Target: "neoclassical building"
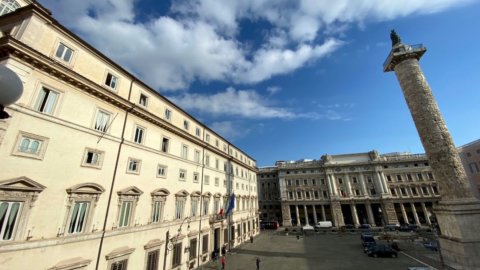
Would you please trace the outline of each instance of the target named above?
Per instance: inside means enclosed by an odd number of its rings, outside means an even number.
[[[118,270],[133,269],[196,269],[209,260],[211,252],[224,246],[233,247],[245,242],[251,235],[258,235],[258,207],[257,203],[256,164],[253,158],[174,104],[56,21],[50,12],[35,1],[0,0],[0,63],[14,71],[23,82],[23,95],[16,103],[6,108],[11,117],[0,121],[0,251],[1,269],[99,269]],[[232,213],[225,216],[227,201],[236,203]]]
[[[375,150],[367,153],[362,153],[338,155],[323,155],[320,160],[276,161],[275,166],[260,168],[258,174],[258,186],[259,204],[262,220],[277,220],[285,226],[293,226],[303,224],[315,224],[319,221],[332,221],[335,226],[369,224],[373,226],[380,226],[384,224],[392,224],[405,223],[423,225],[431,225],[432,205],[439,200],[439,191],[426,156],[422,154],[396,153],[379,155]]]

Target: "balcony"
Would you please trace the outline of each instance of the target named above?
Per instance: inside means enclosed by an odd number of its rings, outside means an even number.
[[[226,219],[224,214],[212,214],[214,215],[210,215],[209,220],[210,224],[221,222]]]

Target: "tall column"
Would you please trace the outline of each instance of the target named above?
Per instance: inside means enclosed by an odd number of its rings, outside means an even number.
[[[353,197],[352,187],[351,186],[351,182],[350,178],[348,174],[346,174],[345,177],[346,185],[347,189],[348,197]]]
[[[375,225],[375,221],[373,216],[372,207],[371,209],[371,204],[370,202],[366,202],[365,205],[366,208],[368,221],[370,225]]]
[[[390,190],[389,190],[385,175],[384,174],[382,171],[379,171],[379,175],[381,180],[381,182],[384,188],[384,193],[387,194],[385,195],[390,194]]]
[[[337,187],[334,176],[332,174],[328,174],[327,176],[329,180],[329,183],[331,187],[331,197],[338,197],[338,192]]]
[[[414,203],[410,203],[411,207],[415,222],[418,225],[420,225],[420,223],[416,209]]]
[[[427,156],[435,178],[438,182],[441,201],[435,205],[434,210],[442,233],[440,240],[441,253],[445,259],[460,265],[464,269],[480,269],[480,257],[477,252],[480,248],[480,240],[476,226],[480,220],[480,201],[475,197],[453,141],[434,98],[431,90],[421,69],[418,61],[427,50],[422,46],[411,46],[403,44],[397,34],[392,30],[391,36],[392,42],[392,49],[384,65],[385,72],[394,70],[409,108]],[[452,54],[456,48],[452,48]]]
[[[401,213],[402,211],[402,216],[404,220],[404,223],[409,223],[408,217],[406,213],[405,208],[403,203],[400,203]]]
[[[426,221],[429,226],[431,225],[431,223],[428,211],[427,210],[426,206],[424,202],[421,202],[422,211],[425,217]]]
[[[361,186],[363,196],[366,196],[368,194],[365,181],[364,175],[362,173],[359,175],[359,179]]]
[[[282,202],[282,211],[283,225],[284,227],[288,227],[293,225],[291,219],[292,221],[290,209],[290,205],[287,204]]]
[[[360,224],[356,208],[356,205],[353,203],[350,204],[352,216],[353,218],[353,222],[355,226],[358,226]]]
[[[308,224],[309,226],[308,214],[307,205],[304,205],[305,220],[307,226]]]
[[[295,205],[296,215],[296,225],[298,226],[300,225],[300,221],[299,212],[298,205]]]
[[[316,209],[316,206],[314,205],[312,205],[313,209],[313,212],[314,224],[318,224]]]
[[[325,208],[323,204],[321,206],[321,211],[322,221],[326,221],[326,219]]]

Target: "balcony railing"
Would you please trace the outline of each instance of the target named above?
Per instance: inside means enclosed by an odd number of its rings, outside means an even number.
[[[224,214],[212,214],[214,215],[210,215],[209,220],[210,223],[214,223],[221,222],[226,219]]]

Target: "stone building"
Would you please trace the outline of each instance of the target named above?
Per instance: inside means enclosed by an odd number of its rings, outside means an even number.
[[[375,150],[367,153],[336,155],[323,155],[320,160],[279,161],[272,167],[260,168],[258,174],[258,186],[259,206],[262,220],[279,220],[285,226],[292,226],[303,224],[315,224],[319,221],[332,221],[335,226],[369,224],[373,226],[379,226],[386,224],[406,223],[427,226],[431,224],[432,205],[439,200],[439,191],[426,156],[422,154],[396,153],[379,155]]]
[[[1,269],[52,269],[161,269],[193,269],[210,260],[212,252],[225,246],[235,247],[258,233],[258,214],[255,160],[144,83],[56,21],[50,12],[35,1],[0,0],[0,62],[15,72],[23,83],[23,94],[17,103],[6,108],[11,117],[0,121],[0,251]],[[235,202],[232,215],[224,215],[227,202]]]
[[[464,145],[457,148],[461,161],[465,169],[467,175],[470,181],[476,197],[480,199],[480,140],[476,140]]]

